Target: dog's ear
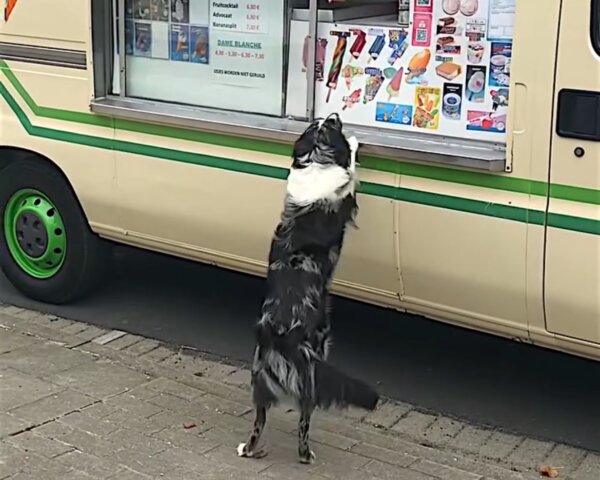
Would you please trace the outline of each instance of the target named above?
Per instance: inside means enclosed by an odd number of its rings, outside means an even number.
[[[329,126],[341,132],[343,125],[338,113],[332,113],[327,117],[325,121],[328,125]]]
[[[318,122],[313,122],[297,140],[294,144],[292,156],[293,158],[292,168],[304,168],[313,161],[310,158],[317,140],[318,132]]]

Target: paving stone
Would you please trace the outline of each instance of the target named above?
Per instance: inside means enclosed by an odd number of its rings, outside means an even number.
[[[31,345],[35,343],[42,343],[32,337],[21,334],[16,332],[8,331],[4,329],[0,329],[0,354],[12,351],[18,349],[22,347]],[[4,363],[0,357],[0,364]]]
[[[183,414],[198,412],[199,410],[199,404],[200,400],[190,401],[168,393],[152,391],[154,395],[145,400],[152,404],[174,412],[179,412]]]
[[[114,462],[105,458],[100,458],[94,455],[76,450],[57,457],[57,461],[64,465],[81,471],[90,476],[103,479],[122,470],[120,466]]]
[[[0,444],[0,479],[3,479],[11,475],[15,474],[23,468],[24,468],[29,460],[28,454],[24,451],[6,442],[2,441]]]
[[[311,474],[318,475],[333,480],[378,480],[377,477],[367,473],[363,470],[355,469],[331,463],[324,463],[311,470]]]
[[[536,463],[541,459],[545,458],[547,454],[551,451],[554,446],[554,443],[537,440],[528,438],[524,440],[510,454],[506,459],[507,461],[532,468],[535,468]]]
[[[493,434],[492,430],[482,428],[470,425],[466,425],[464,429],[460,431],[454,439],[452,443],[454,447],[471,452],[478,452],[487,441]]]
[[[565,445],[558,444],[550,451],[544,460],[539,463],[561,467],[563,474],[571,474],[579,466],[586,455],[586,451],[584,450]]]
[[[76,322],[66,327],[61,329],[64,332],[70,334],[79,336],[80,333],[84,331],[87,327],[88,326],[84,323]]]
[[[95,435],[104,436],[114,432],[120,428],[119,424],[91,416],[87,413],[83,413],[89,409],[85,409],[81,412],[74,412],[60,418],[59,421],[69,426]]]
[[[481,475],[476,474],[426,460],[421,460],[409,466],[411,469],[430,475],[434,477],[446,480],[478,480],[483,479]]]
[[[199,407],[199,412],[205,412],[208,410],[223,413],[227,413],[234,416],[242,416],[254,410],[253,408],[227,399],[221,398],[211,394],[205,394],[194,403],[197,403]]]
[[[278,480],[282,479],[305,480],[316,480],[318,477],[310,467],[299,463],[296,459],[285,462],[278,462],[269,466],[260,472],[260,477],[266,479],[271,479]],[[319,462],[318,458],[315,462]]]
[[[77,450],[92,454],[100,457],[113,455],[117,449],[115,445],[101,436],[97,435],[74,428],[60,422],[56,421],[35,428],[34,432],[47,438],[54,439],[76,448]]]
[[[444,443],[453,440],[456,435],[464,428],[465,424],[459,421],[446,417],[438,417],[433,424],[428,427],[422,435],[428,440],[435,443]]]
[[[350,451],[357,454],[370,459],[373,459],[403,467],[407,467],[419,459],[415,456],[394,450],[390,450],[377,446],[364,443],[360,443],[351,449]]]
[[[142,416],[147,418],[160,412],[163,411],[163,408],[140,399],[129,392],[124,392],[107,399],[104,403],[112,408],[134,412],[137,416]]]
[[[10,478],[10,480],[58,480],[69,479],[72,472],[70,472],[71,468],[64,465],[56,461],[47,459],[34,453],[29,452],[27,456],[27,461],[22,467],[20,472]]]
[[[176,367],[184,370],[188,373],[201,377],[206,377],[216,379],[222,379],[239,369],[239,368],[219,362],[212,361],[195,354],[189,354],[182,352],[177,352],[162,361],[161,364],[168,366]]]
[[[131,389],[148,381],[152,378],[136,371],[111,362],[101,361],[95,362],[87,362],[80,366],[77,366],[49,377],[50,381],[57,384],[75,389],[98,399],[103,399]],[[100,379],[111,379],[108,381],[97,381]]]
[[[146,338],[128,347],[124,350],[126,353],[131,354],[136,356],[140,356],[146,354],[155,349],[160,345],[158,341]]]
[[[123,350],[143,340],[145,338],[137,335],[127,334],[107,344],[108,347],[118,350]]]
[[[152,361],[159,362],[173,355],[173,349],[163,346],[159,346],[159,347],[148,352],[140,356],[143,358]]]
[[[379,406],[375,411],[370,413],[366,416],[364,421],[377,427],[389,428],[396,423],[397,423],[400,418],[412,410],[412,406],[408,404],[402,403],[387,402]]]
[[[0,410],[7,411],[57,392],[63,388],[45,381],[31,375],[9,368],[0,371]]]
[[[1,359],[2,365],[10,367],[16,370],[36,376],[40,378],[46,378],[51,375],[88,362],[96,360],[92,355],[77,351],[67,349],[55,343],[46,342],[36,346],[36,348],[31,349],[26,346],[2,355]]]
[[[494,432],[481,448],[479,454],[489,458],[498,459],[502,459],[508,456],[523,440],[523,438],[518,436],[502,432]]]
[[[417,436],[422,436],[428,427],[433,424],[437,417],[433,415],[426,414],[415,411],[410,411],[394,425],[390,428],[398,432],[411,434]]]
[[[246,390],[250,390],[251,384],[251,374],[250,370],[246,369],[238,369],[223,378],[223,382],[230,385]]]
[[[0,412],[0,438],[4,438],[6,437],[22,431],[32,426],[33,422],[20,418],[8,413]]]
[[[153,457],[153,460],[161,462],[167,465],[176,465],[182,469],[190,472],[203,473],[201,478],[205,478],[204,473],[220,471],[226,469],[228,462],[219,462],[209,456],[196,453],[182,448],[175,447],[164,451]],[[246,459],[247,464],[253,461],[248,462]]]
[[[123,428],[110,434],[105,437],[108,442],[110,442],[115,450],[135,450],[137,453],[150,456],[156,455],[156,454],[169,448],[168,443],[160,439],[131,430]]]
[[[187,430],[179,426],[170,426],[152,434],[152,436],[183,449],[199,454],[203,454],[221,445],[221,440],[215,440],[215,439],[200,435],[197,428]]]
[[[355,439],[318,429],[315,429],[310,432],[310,440],[316,442],[325,444],[342,450],[347,450],[351,448],[359,443],[359,441]]]
[[[84,408],[80,411],[85,414],[96,419],[102,419],[109,416],[117,410],[112,406],[102,402],[100,402]]]
[[[600,454],[588,453],[580,465],[571,476],[575,480],[598,480],[598,472],[600,472]]]
[[[147,475],[131,470],[126,467],[122,467],[116,474],[106,478],[109,480],[148,480],[152,478]]]
[[[373,475],[382,480],[434,480],[435,477],[397,466],[384,463],[377,460],[372,460],[362,469],[369,474]]]
[[[11,410],[10,413],[19,418],[27,420],[35,424],[40,424],[59,417],[88,405],[95,403],[94,399],[81,393],[70,390],[66,390],[50,395]]]
[[[15,446],[26,452],[33,452],[48,458],[51,459],[67,452],[71,451],[74,448],[65,444],[39,435],[31,431],[27,431],[11,437],[7,440]]]
[[[237,445],[221,445],[209,451],[205,455],[210,461],[217,464],[230,466],[245,471],[245,472],[258,473],[264,470],[274,463],[270,455],[261,459],[252,459],[242,458],[237,455],[236,449]]]
[[[93,325],[86,325],[84,330],[77,333],[77,337],[85,341],[90,341],[94,339],[99,337],[107,332],[108,330],[97,327]]]
[[[145,385],[145,387],[154,390],[158,392],[162,392],[177,396],[187,400],[194,400],[205,394],[203,391],[191,387],[182,383],[166,378],[158,378]]]

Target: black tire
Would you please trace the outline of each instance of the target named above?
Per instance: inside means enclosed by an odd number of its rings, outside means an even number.
[[[27,297],[47,303],[64,304],[79,298],[88,292],[101,281],[106,273],[111,251],[110,245],[92,232],[84,213],[72,189],[59,171],[51,165],[30,157],[12,163],[0,171],[0,265],[2,270],[13,285]],[[57,208],[62,218],[68,243],[63,264],[55,275],[47,279],[37,279],[24,272],[15,261],[8,249],[3,225],[6,206],[9,200],[15,192],[27,188],[35,189],[47,196]]]

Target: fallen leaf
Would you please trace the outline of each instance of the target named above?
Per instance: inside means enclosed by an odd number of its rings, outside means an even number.
[[[547,465],[541,465],[538,467],[538,471],[542,476],[551,478],[555,478],[559,476],[559,471],[555,468],[551,466]]]
[[[196,425],[196,423],[192,421],[187,421],[183,423],[183,427],[186,429],[190,429],[195,427]]]

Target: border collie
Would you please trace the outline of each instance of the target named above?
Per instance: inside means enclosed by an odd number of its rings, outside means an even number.
[[[256,411],[254,427],[247,443],[242,443],[236,448],[239,456],[256,458],[266,455],[266,451],[257,448],[266,420],[267,409],[283,400],[292,400],[300,410],[298,451],[301,463],[312,463],[315,457],[309,446],[308,434],[311,416],[315,408],[344,407],[351,405],[370,410],[375,409],[379,399],[378,393],[365,383],[349,377],[326,362],[331,342],[330,323],[328,312],[329,288],[343,243],[346,227],[353,224],[358,208],[355,197],[357,153],[358,143],[355,137],[347,139],[342,131],[342,123],[337,113],[311,124],[294,145],[292,167],[288,178],[284,209],[271,243],[267,281],[267,292],[256,328],[256,344],[252,369],[253,400]]]

